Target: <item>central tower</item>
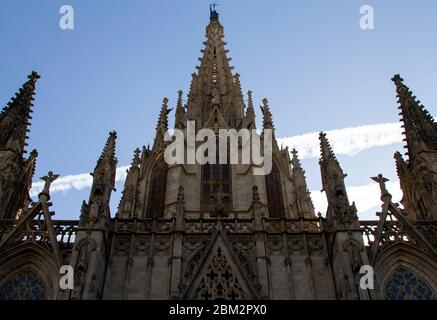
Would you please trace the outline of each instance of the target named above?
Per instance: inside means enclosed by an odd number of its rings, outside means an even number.
[[[191,217],[215,217],[220,210],[227,216],[244,217],[250,215],[253,198],[253,188],[257,188],[262,216],[281,218],[314,217],[314,211],[305,180],[304,172],[295,151],[291,161],[289,149],[279,149],[275,138],[273,118],[267,98],[262,100],[263,128],[273,130],[272,169],[270,174],[266,176],[254,175],[255,164],[219,164],[219,158],[217,153],[216,163],[168,165],[164,159],[164,152],[170,142],[164,140],[169,127],[168,116],[173,109],[169,108],[169,100],[164,98],[156,129],[156,135],[153,147],[135,151],[134,159],[128,173],[118,213],[118,218],[130,218],[175,217],[177,210],[178,193],[183,190],[185,202],[183,215]],[[219,129],[256,129],[255,113],[251,91],[248,91],[246,102],[242,92],[239,73],[233,73],[224,38],[224,29],[219,20],[219,13],[211,7],[209,23],[206,28],[206,39],[197,71],[193,74],[190,88],[186,101],[183,96],[183,92],[179,91],[174,113],[175,117],[174,128],[183,131],[186,146],[190,149],[188,122],[195,125],[194,135],[202,129],[211,129],[218,138]],[[241,158],[242,144],[241,138],[238,143],[239,158]],[[205,141],[195,141],[193,147],[197,148]],[[217,138],[217,150],[220,142]],[[292,162],[295,168],[291,169]]]

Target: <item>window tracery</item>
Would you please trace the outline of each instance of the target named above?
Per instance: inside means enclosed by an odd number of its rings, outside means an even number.
[[[214,256],[209,264],[207,269],[200,281],[194,296],[195,299],[204,300],[215,300],[219,299],[232,300],[238,300],[247,299],[246,295],[230,265],[221,248],[218,247]]]
[[[46,299],[46,287],[42,280],[34,273],[29,271],[27,271],[18,274],[7,282],[0,290],[0,300],[42,300]]]
[[[389,281],[386,285],[385,290],[385,294],[386,300],[433,300],[433,295],[431,290],[425,282],[419,277],[411,271],[403,267],[400,267],[394,272]]]

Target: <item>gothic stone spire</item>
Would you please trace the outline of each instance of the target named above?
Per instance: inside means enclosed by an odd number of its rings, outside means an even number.
[[[169,101],[167,97],[166,96],[163,100],[161,109],[157,123],[156,130],[156,136],[154,145],[153,149],[157,150],[158,149],[162,146],[163,146],[165,133],[168,131],[168,114],[173,110],[168,108],[168,101]]]
[[[118,162],[115,156],[116,148],[116,141],[117,135],[115,131],[110,133],[101,155],[98,160],[95,168],[92,174],[93,178],[93,181],[88,204],[89,213],[88,218],[89,222],[96,223],[102,215],[109,219],[109,203],[111,194],[114,189],[115,183],[116,167]]]
[[[327,162],[332,160],[338,164],[338,162],[330,144],[327,138],[326,137],[326,133],[322,132],[321,131],[319,135],[321,156],[320,161]]]
[[[185,110],[183,104],[183,98],[182,100],[183,93],[181,89],[179,92],[178,90],[178,97],[176,109],[175,114],[175,123],[174,127],[181,130],[185,128],[187,119]]]
[[[325,133],[321,132],[319,136],[320,142],[321,156],[319,162],[321,171],[323,191],[325,191],[328,203],[327,219],[339,225],[350,225],[350,223],[356,222],[357,218],[355,204],[350,205],[348,198],[344,180],[346,176],[343,171],[330,145]]]
[[[225,125],[235,128],[244,115],[244,104],[241,92],[241,86],[237,75],[232,75],[232,68],[229,63],[231,59],[227,57],[228,50],[224,49],[226,44],[223,40],[224,36],[224,30],[218,19],[218,15],[215,9],[211,12],[211,18],[206,30],[206,40],[204,43],[204,49],[200,51],[204,54],[199,59],[201,65],[197,67],[198,72],[193,75],[190,91],[188,95],[187,110],[189,120],[197,120],[200,125],[210,124],[210,117],[212,113],[219,112],[221,117],[227,124]]]
[[[139,179],[141,158],[141,152],[138,147],[134,152],[134,156],[130,167],[127,171],[127,176],[125,182],[123,191],[118,210],[118,218],[132,218],[134,214],[135,209],[135,205],[137,198],[137,191]]]
[[[263,129],[270,129],[274,130],[274,126],[272,116],[269,105],[268,101],[265,97],[262,101],[263,102],[263,106],[260,107],[263,114]]]
[[[403,79],[398,75],[394,75],[393,80],[396,86],[399,108],[403,123],[408,159],[404,160],[400,153],[395,154],[397,171],[403,193],[402,203],[408,216],[413,219],[427,220],[437,219],[437,192],[435,187],[437,184],[437,176],[435,166],[435,151],[437,151],[437,125],[434,120],[403,82]]]
[[[15,95],[7,104],[7,105],[0,114],[0,148],[4,148],[13,150],[21,155],[25,152],[26,143],[29,121],[31,118],[32,109],[35,91],[36,82],[40,77],[34,70],[28,77],[28,81],[24,84]]]
[[[407,144],[408,154],[410,158],[412,157],[422,150],[437,150],[437,125],[433,118],[425,108],[420,103],[409,89],[403,82],[403,80],[398,73],[392,79],[396,86],[396,90],[398,99],[400,113],[405,131],[404,133],[406,138],[405,140]]]
[[[35,85],[39,76],[36,72],[32,72],[29,76],[29,80],[24,84],[10,101],[0,114],[0,165],[1,169],[0,180],[0,218],[14,219],[22,208],[26,207],[30,200],[28,192],[30,188],[35,166],[36,151],[33,152],[28,159],[22,158],[25,151],[28,128],[31,117],[33,96],[35,92]]]
[[[255,116],[256,118],[253,104],[252,91],[249,90],[247,94],[248,96],[247,110],[246,111],[244,122],[245,127],[249,128],[250,129],[256,129]]]
[[[292,170],[292,178],[293,182],[296,201],[296,205],[299,216],[304,217],[314,217],[314,208],[306,182],[305,173],[302,167],[299,159],[297,150],[293,148],[292,153],[292,158],[291,162],[293,167]]]

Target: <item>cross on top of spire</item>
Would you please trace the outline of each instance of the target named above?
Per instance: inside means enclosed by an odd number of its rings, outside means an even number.
[[[216,6],[218,6],[218,4],[217,3],[213,3],[211,4],[210,5],[210,20],[213,21],[218,21],[219,17],[219,15],[217,11],[216,10]]]

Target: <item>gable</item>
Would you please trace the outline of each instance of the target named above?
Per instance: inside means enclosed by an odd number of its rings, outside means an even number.
[[[237,260],[233,251],[220,231],[212,242],[209,249],[204,257],[202,262],[196,272],[184,296],[184,299],[203,300],[215,300],[219,299],[230,300],[241,300],[256,299],[256,295]]]

